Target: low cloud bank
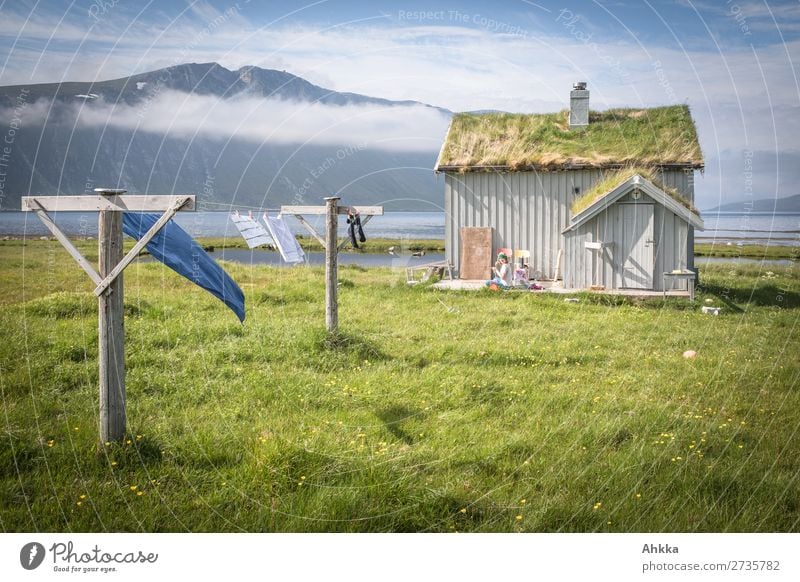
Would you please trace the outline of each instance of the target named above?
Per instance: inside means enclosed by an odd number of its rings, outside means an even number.
[[[421,105],[384,106],[371,104],[338,106],[296,101],[250,97],[220,98],[213,96],[201,96],[172,91],[163,91],[134,105],[106,103],[99,99],[73,104],[66,109],[49,107],[49,103],[40,101],[16,112],[22,126],[45,122],[71,123],[78,127],[105,127],[161,134],[188,139],[198,138],[241,139],[262,143],[354,146],[397,151],[437,151],[441,145],[449,122],[449,116],[435,109]],[[0,120],[7,122],[15,113],[10,110],[2,110]]]

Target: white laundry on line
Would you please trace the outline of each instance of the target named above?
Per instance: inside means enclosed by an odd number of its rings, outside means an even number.
[[[275,243],[284,261],[288,263],[296,263],[305,261],[305,255],[303,250],[293,234],[291,232],[287,224],[282,217],[270,217],[264,213],[264,220],[271,236]]]
[[[263,245],[272,243],[273,239],[260,223],[257,222],[254,218],[242,216],[237,213],[231,215],[231,219],[245,240],[250,249]]]

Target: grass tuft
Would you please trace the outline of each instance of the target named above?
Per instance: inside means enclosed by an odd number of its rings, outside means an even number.
[[[663,191],[679,203],[694,213],[699,214],[698,210],[676,189],[663,185],[658,178],[657,170],[649,168],[631,166],[617,170],[607,171],[603,177],[581,196],[573,201],[571,205],[571,210],[573,217],[580,213],[622,183],[636,175],[641,176]]]

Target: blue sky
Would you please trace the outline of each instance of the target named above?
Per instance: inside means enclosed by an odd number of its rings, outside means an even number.
[[[496,109],[527,112],[552,111],[566,108],[569,88],[574,80],[588,81],[593,108],[688,103],[697,122],[708,170],[697,186],[702,205],[744,196],[745,170],[753,162],[758,194],[768,197],[800,193],[800,87],[797,64],[800,53],[800,5],[798,1],[718,0],[563,2],[511,0],[496,2],[415,1],[362,3],[333,0],[315,2],[177,1],[80,0],[75,2],[6,0],[0,4],[0,85],[114,78],[185,62],[217,62],[232,69],[247,65],[284,69],[328,88],[394,99],[413,99],[455,110]]]

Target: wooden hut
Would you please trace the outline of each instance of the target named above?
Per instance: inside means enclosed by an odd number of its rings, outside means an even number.
[[[544,279],[563,278],[565,286],[580,288],[594,285],[616,288],[662,289],[662,271],[694,268],[694,230],[704,226],[694,207],[694,172],[704,167],[696,130],[687,105],[589,112],[586,84],[577,84],[571,94],[570,111],[548,114],[458,114],[453,118],[434,170],[445,174],[445,238],[447,260],[461,273],[464,239],[472,234],[470,228],[481,228],[490,251],[472,255],[487,258],[486,273],[491,269],[488,260],[499,248],[530,251],[529,270]],[[635,279],[626,275],[626,267],[650,246],[653,252],[652,276]],[[643,228],[639,220],[647,204],[652,204],[653,236],[633,245],[631,228]],[[685,288],[686,281],[669,282],[669,288]],[[631,219],[629,203],[642,210]],[[595,242],[608,243],[599,254]]]
[[[689,233],[692,228],[703,229],[703,223],[694,207],[675,190],[658,185],[642,175],[645,171],[629,170],[611,178],[612,187],[608,189],[601,184],[574,205],[569,226],[564,229],[564,286],[568,288],[634,289],[657,290],[685,289],[688,283],[685,277],[679,276],[690,270],[692,253],[689,249]]]

